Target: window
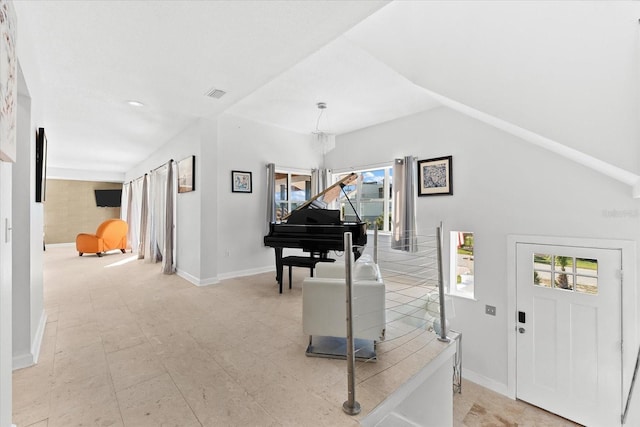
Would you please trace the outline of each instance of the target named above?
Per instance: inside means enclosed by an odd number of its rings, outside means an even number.
[[[473,232],[452,231],[450,234],[450,262],[451,268],[449,290],[449,294],[474,299],[474,236]]]
[[[279,221],[285,216],[307,200],[312,197],[311,190],[311,178],[310,174],[287,172],[275,172],[275,179],[276,220]]]
[[[367,228],[372,231],[376,226],[380,231],[391,232],[391,227],[392,199],[391,195],[392,183],[392,166],[376,169],[355,171],[358,175],[358,180],[350,185],[344,187],[344,192],[341,192],[339,199],[339,207],[345,221],[350,222],[357,221],[357,216],[353,208],[357,211],[362,221],[367,223]],[[341,174],[335,178],[339,180],[348,174]],[[346,193],[351,203],[347,200],[344,193]]]
[[[548,254],[535,253],[533,257],[533,284],[537,286],[589,294],[598,294],[598,260],[594,259]]]

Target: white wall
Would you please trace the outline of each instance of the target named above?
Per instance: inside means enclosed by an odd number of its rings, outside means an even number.
[[[417,220],[420,233],[433,234],[439,222],[444,220],[445,236],[452,230],[466,230],[475,232],[475,277],[476,301],[459,298],[454,300],[456,317],[451,321],[451,327],[464,333],[464,369],[495,383],[495,388],[506,390],[507,376],[507,288],[515,285],[507,282],[507,236],[511,234],[530,234],[615,239],[640,241],[640,200],[632,199],[627,186],[491,127],[445,108],[434,110],[338,137],[336,149],[327,155],[327,165],[335,169],[383,162],[406,155],[414,155],[421,159],[452,155],[454,196],[420,197],[417,202]],[[485,304],[497,306],[496,317],[484,315]],[[445,247],[445,267],[448,262],[448,251]]]
[[[134,179],[172,158],[178,160],[192,154],[196,155],[196,191],[178,195],[177,208],[177,265],[179,274],[198,285],[214,284],[220,279],[275,269],[273,249],[264,247],[266,199],[266,163],[275,162],[277,166],[309,170],[317,167],[321,159],[320,152],[313,148],[311,136],[295,133],[226,114],[217,119],[200,119],[176,136],[142,163],[126,173],[125,180]],[[231,193],[231,170],[252,171],[252,193]]]
[[[144,161],[125,174],[125,181],[131,181],[139,177],[172,159],[178,161],[192,155],[196,156],[196,192],[178,194],[177,199],[176,222],[176,247],[177,251],[176,260],[176,267],[181,274],[185,274],[189,278],[200,278],[200,252],[201,236],[200,229],[202,182],[202,168],[207,167],[201,156],[201,140],[200,121],[198,120],[171,139]]]
[[[284,167],[308,170],[318,167],[321,160],[321,153],[313,148],[311,135],[300,134],[226,114],[220,117],[219,132],[219,149],[217,158],[219,187],[218,206],[218,250],[219,276],[224,277],[276,268],[273,249],[263,247],[266,223],[266,164],[274,162],[277,168]],[[253,187],[251,194],[231,193],[231,170],[252,171]]]

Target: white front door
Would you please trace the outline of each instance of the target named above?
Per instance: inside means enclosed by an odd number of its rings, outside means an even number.
[[[518,243],[516,247],[517,267],[517,379],[516,392],[517,398],[582,424],[590,426],[619,426],[622,408],[621,385],[621,250]]]

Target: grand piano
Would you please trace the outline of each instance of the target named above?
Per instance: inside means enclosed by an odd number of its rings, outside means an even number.
[[[357,174],[353,172],[303,204],[282,219],[281,223],[270,223],[268,235],[264,236],[264,245],[275,248],[276,268],[276,278],[282,290],[283,248],[298,248],[321,260],[326,259],[329,251],[344,251],[344,232],[351,232],[354,257],[356,260],[361,255],[367,242],[366,223],[361,221],[351,222],[342,222],[339,210],[326,209],[327,205],[337,198],[344,187],[357,180]]]

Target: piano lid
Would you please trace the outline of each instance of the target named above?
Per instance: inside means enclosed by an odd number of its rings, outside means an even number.
[[[286,220],[295,212],[304,209],[324,209],[332,202],[338,198],[343,186],[349,185],[357,180],[358,176],[356,173],[352,172],[337,182],[299,206],[293,211],[283,217],[282,220]]]

